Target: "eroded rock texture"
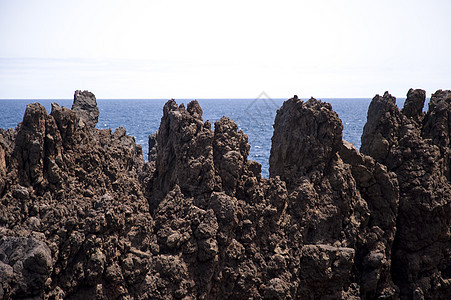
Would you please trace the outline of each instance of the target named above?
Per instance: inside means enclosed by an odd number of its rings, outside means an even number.
[[[421,90],[410,90],[403,108],[400,112],[395,104],[395,99],[386,92],[383,97],[376,96],[369,107],[368,118],[362,138],[362,152],[372,156],[397,175],[400,196],[396,235],[392,255],[392,271],[393,279],[400,289],[402,297],[450,298],[451,294],[450,228],[451,224],[451,195],[449,179],[449,155],[450,149],[449,136],[450,132],[451,92],[440,90],[431,96],[428,113],[422,113],[423,104],[425,100],[425,92]]]
[[[0,130],[0,165],[1,179],[0,230],[0,298],[7,299],[30,298],[34,297],[55,299],[88,298],[102,297],[106,299],[116,298],[126,295],[139,295],[138,291],[134,291],[132,275],[136,272],[133,259],[142,260],[135,252],[146,251],[149,247],[149,229],[153,220],[148,214],[148,203],[141,190],[137,175],[144,165],[141,147],[136,144],[133,138],[125,134],[125,129],[119,128],[113,133],[109,130],[99,130],[83,124],[77,112],[53,103],[50,115],[41,104],[34,103],[27,106],[23,121],[15,130]],[[131,257],[129,264],[126,257]]]
[[[286,101],[279,110],[275,120],[270,162],[270,178],[261,178],[261,165],[247,159],[250,147],[246,136],[231,119],[224,117],[212,125],[202,119],[202,110],[196,100],[185,106],[172,100],[165,104],[159,130],[149,138],[149,162],[144,162],[141,149],[122,127],[113,131],[96,129],[98,114],[94,94],[76,91],[73,110],[54,104],[49,115],[40,104],[29,104],[23,122],[14,130],[0,130],[0,298],[89,299],[426,299],[445,299],[450,296],[450,156],[449,152],[450,92],[439,91],[433,95],[428,113],[422,113],[425,91],[411,90],[403,110],[399,111],[389,93],[373,98],[362,142],[362,154],[350,144],[342,140],[342,122],[329,104],[313,99],[304,102],[295,97]]]
[[[303,298],[310,294],[319,299],[324,297],[335,298],[339,295],[344,298],[359,295],[366,299],[382,295],[394,297],[396,290],[391,280],[390,271],[391,248],[394,240],[398,199],[398,185],[395,175],[388,172],[386,168],[370,157],[362,155],[351,145],[341,139],[342,123],[330,105],[314,99],[304,102],[296,97],[287,101],[277,113],[272,141],[270,164],[270,176],[285,179],[289,187],[288,212],[298,221],[303,237],[302,243],[316,245],[324,244],[341,247],[350,254],[345,256],[354,269],[351,273],[342,274],[346,280],[339,280],[331,275],[319,280],[325,283],[328,279],[334,287],[334,292],[325,295],[326,290],[315,287],[303,292]],[[330,251],[330,248],[316,247],[317,251]]]
[[[96,100],[94,94],[88,91],[81,91],[77,90],[74,95],[74,101],[72,106],[72,110],[76,113],[85,124],[90,127],[95,127],[98,121],[99,111]]]

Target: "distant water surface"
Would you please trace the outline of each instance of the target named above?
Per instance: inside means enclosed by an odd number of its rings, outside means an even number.
[[[223,116],[233,119],[248,136],[251,147],[249,158],[262,164],[262,175],[268,178],[269,160],[274,119],[277,110],[286,99],[199,99],[203,112],[203,121],[209,120],[213,124]],[[136,142],[143,146],[144,159],[147,159],[148,145],[148,136],[157,131],[162,115],[162,108],[167,99],[123,99],[119,100],[97,99],[100,114],[97,126],[100,129],[112,128],[113,130],[120,126],[126,128],[128,134],[135,137]],[[343,138],[352,143],[359,149],[361,144],[360,139],[366,119],[367,112],[371,99],[363,98],[361,99],[321,99],[322,101],[331,103],[333,108],[337,112],[343,123]],[[52,102],[56,102],[61,106],[72,107],[72,100],[68,99],[60,100],[0,100],[0,128],[14,128],[22,121],[27,103],[39,102],[50,112]],[[185,107],[190,100],[180,98],[177,103],[185,103]],[[403,99],[399,100],[402,106]]]

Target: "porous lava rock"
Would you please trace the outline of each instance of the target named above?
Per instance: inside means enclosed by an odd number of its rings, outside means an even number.
[[[98,110],[96,99],[94,94],[88,91],[81,91],[77,90],[74,95],[74,101],[72,106],[72,110],[84,121],[87,126],[91,127],[95,127],[98,121],[99,113],[99,108]]]
[[[409,90],[403,110],[399,110],[395,103],[395,98],[386,92],[383,97],[378,95],[372,100],[368,113],[368,120],[362,136],[362,152],[371,156],[397,175],[400,194],[396,233],[392,253],[392,275],[394,281],[400,289],[401,298],[411,299],[417,297],[444,299],[451,297],[450,259],[451,225],[451,193],[449,179],[449,143],[451,103],[451,92],[440,90],[433,94],[429,103],[429,109],[425,115],[422,110],[425,99],[425,92],[421,90]]]
[[[248,160],[250,147],[247,136],[232,119],[223,117],[212,126],[208,120],[204,121],[198,101],[178,105],[174,99],[165,103],[159,131],[149,137],[149,162],[144,161],[141,147],[120,127],[114,131],[97,129],[98,110],[93,93],[76,91],[72,110],[53,103],[50,115],[40,104],[28,104],[23,120],[16,129],[0,130],[0,298],[9,299],[367,299],[446,299],[450,297],[450,165],[449,140],[451,91],[439,91],[432,95],[427,113],[423,112],[425,91],[410,90],[403,110],[397,109],[394,98],[387,93],[373,98],[362,138],[362,153],[342,138],[342,122],[329,104],[312,98],[305,102],[295,97],[284,102],[275,119],[270,160],[270,178],[262,178],[260,164]]]
[[[270,172],[271,176],[279,176],[290,185],[295,184],[299,178],[309,175],[314,181],[322,177],[330,163],[335,157],[340,147],[342,139],[342,131],[343,127],[341,121],[333,110],[330,104],[319,101],[313,98],[305,103],[296,96],[285,102],[282,107],[278,110],[275,121],[270,160]]]
[[[2,187],[0,203],[0,258],[1,272],[0,294],[3,299],[39,298],[52,299],[91,298],[99,297],[109,299],[138,294],[134,289],[129,274],[136,271],[123,263],[126,258],[142,260],[138,253],[148,252],[152,219],[148,214],[148,202],[141,190],[138,175],[144,164],[141,146],[136,145],[134,138],[126,135],[125,129],[101,130],[86,125],[75,111],[52,103],[52,110],[49,115],[41,104],[28,104],[23,120],[15,130],[0,130],[0,167]]]

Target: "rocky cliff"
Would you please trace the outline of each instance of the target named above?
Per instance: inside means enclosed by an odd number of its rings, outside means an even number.
[[[451,214],[450,163],[451,91],[438,91],[431,97],[428,113],[423,113],[425,91],[411,89],[403,109],[399,110],[389,93],[373,98],[362,138],[362,153],[342,139],[342,122],[329,104],[313,99],[304,102],[295,97],[286,101],[278,111],[275,121],[270,160],[270,178],[261,178],[261,165],[247,159],[250,147],[246,136],[231,119],[224,117],[212,125],[202,119],[202,110],[196,100],[185,106],[172,100],[165,104],[159,130],[149,138],[149,163],[143,160],[141,147],[121,127],[113,131],[96,129],[98,111],[94,94],[76,91],[72,110],[53,103],[50,115],[40,104],[28,104],[23,120],[16,129],[0,130],[0,298],[9,299],[357,299],[451,299]]]

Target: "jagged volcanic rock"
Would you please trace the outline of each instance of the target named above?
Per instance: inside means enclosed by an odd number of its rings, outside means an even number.
[[[312,98],[305,103],[295,97],[284,103],[276,116],[270,162],[270,175],[288,179],[290,193],[289,210],[300,221],[300,227],[304,229],[304,242],[312,244],[325,244],[353,248],[356,252],[354,267],[356,271],[354,275],[356,283],[360,285],[360,294],[370,298],[382,293],[393,295],[395,291],[390,275],[390,263],[391,247],[394,238],[398,200],[398,186],[394,174],[389,174],[384,166],[375,163],[373,159],[360,154],[353,146],[341,139],[342,123],[330,105]],[[347,292],[340,285],[336,285],[334,295]],[[318,289],[308,291],[320,297],[327,297],[323,294],[316,294]],[[373,257],[378,257],[375,263]],[[351,277],[348,273],[345,278]]]
[[[133,295],[132,281],[124,279],[135,269],[124,264],[127,257],[135,257],[134,251],[146,251],[149,246],[149,229],[152,219],[148,214],[148,203],[141,190],[137,176],[144,164],[141,147],[136,144],[133,138],[126,135],[124,128],[119,128],[113,133],[109,130],[99,130],[82,124],[78,115],[70,109],[53,104],[51,114],[47,114],[43,106],[36,103],[27,106],[23,122],[14,130],[0,131],[2,186],[0,209],[0,268],[5,271],[1,277],[0,298],[11,299],[36,297],[43,298],[92,298],[97,296],[110,299],[125,295]]]
[[[428,111],[425,116],[422,111],[425,95],[423,90],[409,90],[403,111],[396,107],[394,98],[386,92],[383,97],[376,96],[369,107],[368,118],[362,137],[362,152],[372,156],[396,174],[399,183],[400,195],[396,234],[393,248],[392,269],[393,280],[399,286],[402,298],[420,297],[439,299],[451,298],[450,258],[451,240],[451,193],[449,179],[449,144],[451,91],[440,91],[432,95]]]
[[[72,110],[53,103],[50,115],[40,104],[29,104],[22,121],[15,130],[0,130],[0,298],[9,299],[31,298],[56,299],[379,299],[445,299],[450,297],[450,165],[449,140],[451,91],[438,91],[431,99],[428,112],[423,114],[425,91],[410,89],[403,111],[396,107],[394,98],[387,93],[372,100],[362,140],[362,153],[342,139],[342,122],[329,104],[313,99],[304,102],[295,97],[286,101],[278,111],[275,121],[270,160],[270,178],[261,178],[261,165],[248,160],[250,146],[246,134],[239,130],[236,123],[225,116],[216,122],[212,131],[210,122],[202,120],[202,110],[196,100],[185,106],[172,100],[165,104],[159,130],[149,138],[149,162],[144,162],[141,149],[122,127],[113,131],[96,129],[98,111],[94,94],[76,91]]]
[[[159,204],[157,198],[159,193],[161,200],[177,184],[183,193],[189,196],[202,195],[213,191],[214,183],[213,156],[213,132],[210,128],[210,124],[202,122],[202,111],[197,102],[191,102],[186,111],[183,104],[179,107],[173,99],[166,103],[163,109],[163,115],[160,127],[156,136],[156,173],[153,180],[153,186],[150,193],[155,200],[151,203]]]
[[[322,102],[312,98],[305,103],[296,96],[285,102],[281,109],[279,109],[276,117],[272,142],[270,161],[270,177],[279,176],[290,185],[295,184],[297,179],[310,174],[312,180],[322,177],[329,166],[330,161],[334,159],[340,147],[342,139],[342,131],[343,127],[341,121],[333,110],[330,104]]]
[[[72,106],[72,110],[77,113],[80,118],[84,121],[87,126],[91,127],[95,127],[98,121],[99,111],[96,100],[94,94],[88,91],[81,91],[77,90],[74,95],[74,101]]]

